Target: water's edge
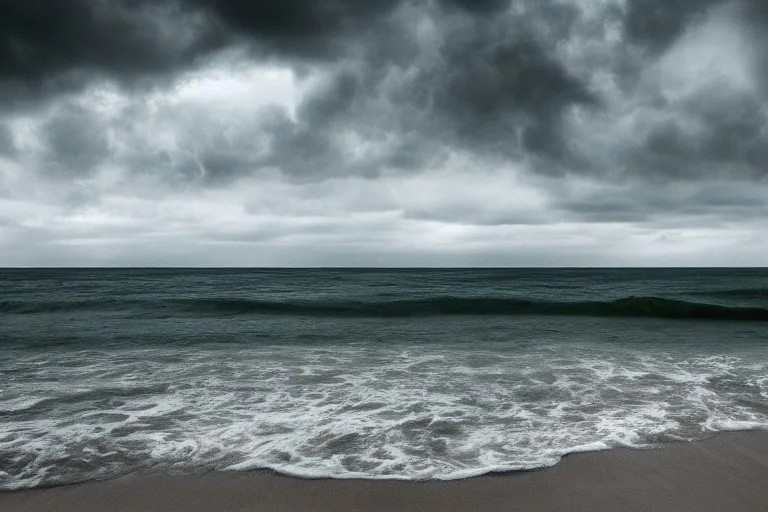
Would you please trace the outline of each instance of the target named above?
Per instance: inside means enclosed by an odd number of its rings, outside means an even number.
[[[393,482],[423,484],[433,484],[475,480],[481,478],[503,478],[532,473],[538,473],[550,470],[561,464],[564,460],[585,455],[617,452],[650,452],[674,449],[688,445],[704,444],[719,440],[726,436],[741,436],[761,433],[768,434],[768,428],[753,428],[753,429],[717,431],[699,439],[650,444],[645,446],[613,446],[590,450],[578,450],[565,453],[553,464],[528,468],[503,470],[489,470],[466,476],[448,479],[440,478],[411,478],[392,476],[374,476],[366,478],[355,476],[351,477],[337,476],[316,476],[300,475],[267,467],[244,470],[217,470],[201,468],[183,471],[157,470],[131,471],[103,478],[96,478],[59,484],[47,484],[31,487],[23,487],[12,489],[0,489],[0,495],[12,495],[52,489],[64,489],[128,479],[151,479],[157,477],[172,477],[182,479],[189,477],[227,477],[227,475],[247,478],[250,475],[266,475],[270,477],[309,481],[385,482]]]

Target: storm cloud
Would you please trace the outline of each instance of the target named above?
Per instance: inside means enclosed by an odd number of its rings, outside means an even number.
[[[768,7],[760,0],[578,0],[510,1],[414,0],[248,2],[229,0],[10,0],[0,5],[0,222],[0,264],[55,264],[83,257],[83,264],[472,264],[643,264],[694,264],[764,264],[761,238],[768,201]],[[160,252],[155,239],[172,244]]]

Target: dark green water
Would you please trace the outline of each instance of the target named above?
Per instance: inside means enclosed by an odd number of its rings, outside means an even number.
[[[265,467],[296,475],[377,478],[455,478],[492,471],[538,467],[555,463],[563,453],[621,445],[639,446],[706,437],[720,430],[768,428],[768,269],[636,269],[242,270],[144,269],[4,270],[0,272],[0,488],[15,488],[107,477],[137,470],[247,469]]]

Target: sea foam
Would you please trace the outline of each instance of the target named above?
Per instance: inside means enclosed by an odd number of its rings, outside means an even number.
[[[48,352],[44,355],[22,351],[11,354],[13,379],[5,379],[0,395],[0,489],[13,489],[110,477],[132,471],[161,469],[177,471],[269,469],[301,477],[416,479],[456,479],[489,472],[537,468],[554,464],[566,453],[620,446],[645,447],[670,441],[699,439],[721,430],[768,428],[768,362],[745,355],[706,355],[579,344],[561,345],[544,343],[525,348],[477,344],[473,346],[390,346],[361,344],[313,346],[197,347],[193,350],[150,348]]]

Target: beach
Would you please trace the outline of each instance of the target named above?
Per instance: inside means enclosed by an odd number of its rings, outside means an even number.
[[[7,271],[0,320],[0,510],[113,511],[134,510],[768,510],[768,308],[768,274],[759,269],[436,269],[432,270],[326,269],[54,269]]]
[[[768,512],[768,0],[333,0],[0,0],[0,512],[403,511]]]
[[[768,506],[768,431],[721,433],[704,441],[667,444],[660,448],[642,450],[622,448],[568,455],[553,467],[532,471],[495,474],[455,481],[423,481],[299,479],[264,471],[244,472],[225,472],[180,476],[153,474],[136,474],[100,482],[0,493],[0,510],[8,512],[183,511],[187,512],[282,511],[406,511],[429,510],[453,511],[486,510],[589,511],[764,512]]]

